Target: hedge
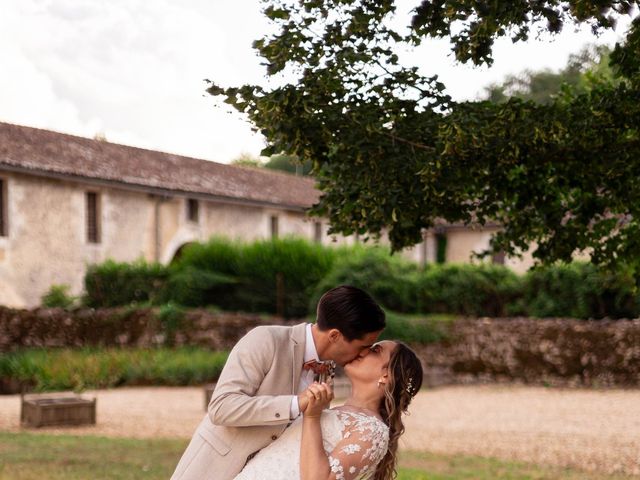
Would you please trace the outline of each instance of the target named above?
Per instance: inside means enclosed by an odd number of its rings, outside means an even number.
[[[391,256],[386,248],[361,246],[333,248],[291,238],[246,244],[215,238],[204,244],[195,244],[186,248],[181,259],[169,267],[141,262],[125,264],[110,261],[90,267],[85,278],[86,292],[85,304],[96,308],[143,302],[154,304],[171,303],[188,307],[215,306],[224,310],[276,314],[289,318],[313,316],[318,299],[325,291],[339,284],[351,284],[367,290],[384,308],[403,313],[440,313],[471,316],[514,316],[592,318],[632,318],[640,315],[640,300],[636,279],[623,268],[614,273],[601,271],[587,262],[537,268],[524,275],[517,275],[504,266],[485,264],[429,264],[423,268],[397,255]]]
[[[163,295],[169,275],[169,268],[157,263],[147,263],[141,260],[132,263],[116,262],[112,260],[108,260],[102,263],[89,266],[84,278],[85,296],[82,300],[84,304],[91,307],[111,307],[130,304],[136,302],[153,302]]]
[[[193,244],[185,249],[180,259],[168,267],[140,262],[126,264],[110,261],[90,267],[85,277],[86,305],[94,307],[108,307],[136,302],[149,302],[156,304],[171,302],[189,307],[201,307],[213,305],[226,310],[275,314],[287,317],[300,317],[306,315],[313,289],[330,270],[338,253],[335,249],[293,238],[262,241],[245,244],[221,238],[214,238],[205,244]]]

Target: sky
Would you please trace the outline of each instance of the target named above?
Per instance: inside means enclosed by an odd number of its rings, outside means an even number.
[[[230,111],[205,92],[205,78],[224,86],[234,86],[246,83],[264,83],[265,71],[250,45],[271,28],[261,13],[259,0],[4,0],[0,9],[0,121],[41,128],[88,137],[103,135],[108,141],[227,163],[244,154],[257,156],[264,145],[263,139],[240,114]],[[495,63],[491,68],[457,65],[445,40],[426,41],[420,49],[407,55],[428,75],[438,74],[454,99],[474,99],[481,95],[485,86],[526,69],[561,69],[569,57],[590,42],[612,45],[623,36],[630,21],[620,21],[616,32],[608,32],[595,39],[587,26],[579,31],[568,25],[557,37],[546,36],[516,45],[505,39],[498,41],[494,50]],[[410,9],[418,0],[397,0],[400,5],[398,22],[408,21]]]

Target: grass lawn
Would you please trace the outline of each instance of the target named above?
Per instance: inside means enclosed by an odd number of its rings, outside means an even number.
[[[168,479],[188,441],[183,440],[147,440],[119,439],[85,436],[58,436],[46,434],[20,433],[0,433],[0,480],[83,479]],[[490,479],[549,480],[553,479],[588,480],[622,480],[630,477],[587,473],[578,471],[474,457],[449,456],[412,452],[402,452],[398,480],[455,480],[470,479],[479,480]]]

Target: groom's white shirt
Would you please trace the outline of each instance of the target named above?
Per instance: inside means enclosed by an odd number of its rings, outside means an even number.
[[[319,358],[313,337],[311,324],[307,324],[306,329],[305,351],[303,361],[303,363],[313,360],[319,360]],[[298,386],[298,393],[303,392],[307,387],[313,383],[314,374],[312,370],[305,370],[303,369],[300,376],[300,380]],[[292,399],[290,414],[290,418],[294,419],[300,415],[298,397],[294,396]]]
[[[207,413],[196,430],[173,475],[171,480],[201,480],[206,479],[231,480],[239,473],[250,455],[261,449],[279,437],[291,420],[293,403],[301,386],[313,380],[313,374],[302,369],[303,362],[317,357],[310,326],[306,323],[293,326],[265,326],[255,328],[242,338],[231,351],[213,394]]]

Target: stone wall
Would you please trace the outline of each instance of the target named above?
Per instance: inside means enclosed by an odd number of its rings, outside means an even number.
[[[510,318],[484,318],[480,319],[461,319],[451,324],[448,341],[417,347],[427,368],[427,383],[433,386],[454,383],[501,382],[518,382],[541,385],[574,387],[578,386],[599,387],[640,387],[640,319],[630,320],[597,320]]]
[[[571,319],[482,318],[456,320],[450,325],[447,340],[427,345],[413,345],[420,355],[426,368],[425,381],[430,387],[446,384],[513,382],[541,385],[576,387],[640,387],[640,319],[587,321]],[[143,309],[121,308],[96,310],[82,309],[67,311],[60,309],[19,310],[0,307],[0,352],[33,347],[129,346],[150,347],[161,345],[185,346],[189,345],[206,347],[215,350],[229,350],[242,335],[255,326],[273,324],[294,324],[304,320],[286,321],[278,317],[233,313],[215,313],[205,310],[188,310],[169,321],[162,320],[157,309]]]
[[[162,321],[158,309],[135,309],[129,308],[64,310],[57,308],[28,310],[0,307],[0,352],[12,351],[20,348],[101,346],[106,347],[151,347],[163,345],[208,347],[214,350],[230,350],[238,339],[255,326],[271,324],[292,324],[297,323],[274,317],[250,314],[218,313],[197,309],[185,311],[181,318],[170,323]]]

